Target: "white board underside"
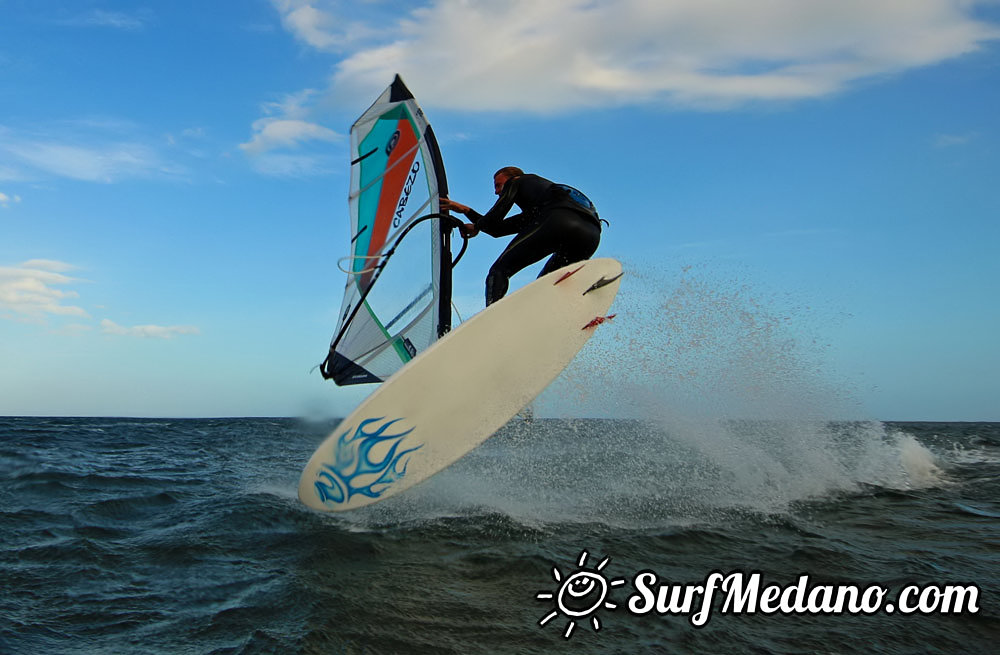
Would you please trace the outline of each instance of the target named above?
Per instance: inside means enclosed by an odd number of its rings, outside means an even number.
[[[325,511],[345,511],[386,499],[438,473],[488,438],[547,387],[572,360],[597,327],[583,327],[606,314],[618,290],[620,279],[588,292],[596,282],[620,277],[621,265],[616,260],[604,258],[581,262],[546,275],[485,309],[428,348],[374,391],[317,449],[300,477],[299,498],[306,506]]]

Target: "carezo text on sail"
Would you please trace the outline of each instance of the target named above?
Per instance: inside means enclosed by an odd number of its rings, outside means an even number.
[[[398,202],[396,211],[393,220],[393,227],[397,228],[400,226],[405,208],[417,177],[420,168],[420,164],[419,160],[415,160],[411,168],[400,198]]]

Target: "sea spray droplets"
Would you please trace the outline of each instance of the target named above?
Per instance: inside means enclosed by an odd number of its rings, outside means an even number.
[[[907,489],[937,481],[932,455],[918,444],[905,442],[876,421],[843,423],[856,410],[844,385],[831,381],[823,362],[824,346],[817,327],[820,313],[785,297],[762,295],[747,280],[688,265],[671,277],[651,268],[630,271],[614,309],[623,320],[599,332],[541,401],[543,407],[555,398],[577,404],[558,407],[563,414],[601,414],[639,419],[649,425],[642,438],[620,433],[603,437],[604,459],[585,454],[594,444],[582,444],[569,468],[589,471],[590,482],[610,514],[621,514],[621,488],[631,485],[663,514],[688,515],[715,509],[745,508],[765,512],[783,512],[795,501],[836,493],[857,491],[865,484]]]
[[[685,414],[705,418],[843,418],[850,401],[840,385],[830,383],[824,370],[821,340],[817,335],[817,313],[786,297],[766,296],[744,280],[701,267],[685,266],[670,274],[652,267],[627,266],[628,273],[613,309],[622,318],[617,324],[601,328],[544,399],[568,397],[575,401],[561,414],[578,415],[580,410],[588,414],[653,418],[682,407]]]

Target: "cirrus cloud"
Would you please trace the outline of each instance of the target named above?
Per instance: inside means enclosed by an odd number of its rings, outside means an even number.
[[[192,334],[200,334],[200,330],[194,326],[175,326],[141,325],[126,327],[120,325],[108,319],[103,319],[100,324],[103,333],[120,336],[128,336],[144,338],[151,338],[170,339],[177,335]]]
[[[70,27],[83,27],[90,28],[94,27],[109,28],[128,31],[138,31],[143,29],[149,21],[150,15],[148,11],[142,11],[132,14],[121,12],[93,9],[88,12],[66,19],[58,21],[62,25]]]
[[[140,144],[129,143],[109,144],[103,147],[92,147],[42,141],[23,141],[6,145],[6,150],[23,164],[44,173],[83,181],[109,183],[132,177],[146,177],[165,172],[156,154],[149,148]]]
[[[149,143],[132,138],[121,138],[123,131],[130,129],[119,122],[85,120],[56,125],[54,130],[17,129],[0,125],[0,178],[19,181],[59,177],[82,181],[109,184],[128,179],[139,179],[163,177],[178,179],[186,173],[184,168],[168,161]]]

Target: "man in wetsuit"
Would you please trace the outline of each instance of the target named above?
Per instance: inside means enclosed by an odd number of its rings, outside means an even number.
[[[486,306],[504,297],[508,289],[509,278],[519,271],[551,255],[538,277],[567,265],[590,258],[598,247],[601,234],[601,221],[592,202],[574,188],[552,182],[535,174],[525,174],[520,168],[509,166],[499,170],[494,176],[495,193],[500,197],[484,216],[465,205],[445,198],[440,199],[440,208],[462,213],[473,222],[461,226],[465,236],[473,236],[481,231],[493,237],[517,234],[491,267],[486,280]],[[506,217],[514,205],[518,205],[522,213]]]

